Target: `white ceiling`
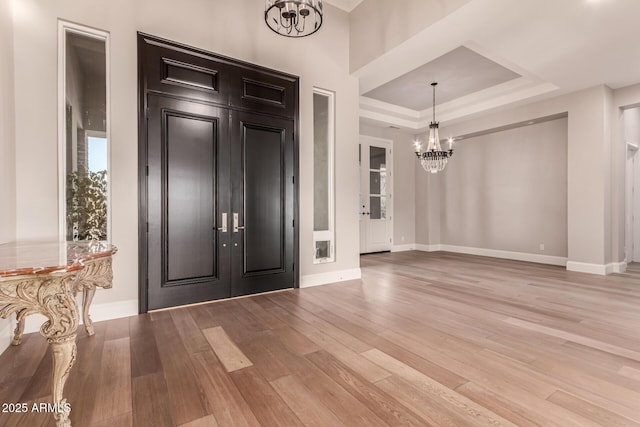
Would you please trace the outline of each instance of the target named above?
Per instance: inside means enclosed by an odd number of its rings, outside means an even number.
[[[456,121],[506,106],[526,103],[600,85],[606,85],[614,89],[640,82],[640,45],[638,41],[640,16],[640,0],[471,0],[470,2],[358,70],[353,74],[360,79],[361,117],[366,121],[382,125],[393,125],[412,132],[425,130],[430,119],[430,96],[426,96],[426,103],[418,103],[414,92],[400,87],[400,82],[410,86],[413,70],[424,69],[437,76],[460,72],[451,64],[437,59],[462,47],[482,57],[479,61],[490,61],[511,72],[516,78],[493,83],[488,77],[471,66],[458,61],[458,65],[467,69],[465,78],[455,84],[460,85],[447,100],[444,87],[438,87],[438,119]],[[397,94],[391,93],[394,86]]]

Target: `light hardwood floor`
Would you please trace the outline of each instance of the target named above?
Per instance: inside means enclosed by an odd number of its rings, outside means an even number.
[[[406,252],[363,256],[363,280],[219,302],[95,324],[96,336],[79,335],[78,359],[66,385],[74,426],[339,426],[516,426],[640,426],[640,265],[631,265],[626,274],[603,277],[567,272],[563,268],[449,253]],[[42,402],[48,398],[51,357],[43,337],[33,334],[26,336],[22,346],[8,349],[0,358],[0,402]],[[49,414],[0,415],[0,426],[52,426]]]

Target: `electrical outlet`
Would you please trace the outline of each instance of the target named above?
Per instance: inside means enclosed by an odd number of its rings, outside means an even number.
[[[540,251],[544,251],[545,250],[545,246],[544,243],[541,243],[539,246]]]

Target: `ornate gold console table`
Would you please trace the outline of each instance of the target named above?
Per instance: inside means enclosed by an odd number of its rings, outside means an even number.
[[[76,334],[79,318],[75,294],[82,289],[84,294],[83,309],[83,318],[87,332],[93,335],[93,329],[88,310],[96,287],[110,288],[112,284],[111,259],[118,249],[109,243],[93,241],[42,243],[13,243],[0,245],[0,317],[5,318],[15,312],[18,323],[13,345],[20,343],[24,326],[24,317],[34,313],[40,313],[49,319],[41,326],[40,332],[48,341],[51,346],[53,358],[52,402],[57,426],[71,427],[69,417],[70,407],[63,396],[64,385],[76,358]]]

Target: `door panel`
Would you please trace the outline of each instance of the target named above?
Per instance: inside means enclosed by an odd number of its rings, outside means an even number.
[[[228,161],[229,157],[228,144],[222,144],[228,137],[228,114],[226,110],[197,103],[152,95],[148,96],[148,249],[149,305],[150,309],[227,297],[230,289],[229,252],[229,234],[216,229],[221,225],[222,214],[229,211],[230,206]]]
[[[284,244],[285,236],[282,216],[285,210],[286,195],[284,183],[284,144],[285,140],[284,129],[258,127],[247,123],[244,127],[244,138],[243,142],[245,194],[244,200],[245,214],[244,246],[245,250],[244,274],[261,273],[269,271],[284,271]]]
[[[167,177],[166,187],[167,202],[167,284],[174,281],[200,277],[215,276],[216,265],[210,261],[215,259],[215,203],[214,199],[216,179],[214,172],[216,145],[218,141],[215,137],[216,119],[192,116],[166,111],[163,123],[166,127]],[[182,255],[189,252],[193,254],[185,259]]]
[[[234,213],[238,213],[239,223],[243,227],[233,233],[232,278],[232,296],[248,294],[292,287],[294,283],[293,263],[294,233],[293,138],[293,121],[240,112],[232,112],[232,164],[240,167],[234,167],[232,203]]]
[[[297,111],[297,78],[279,73],[277,75],[269,71],[245,68],[238,68],[238,72],[231,77],[231,88],[230,105],[238,108],[249,109],[254,112],[265,113],[294,118]]]
[[[233,67],[225,61],[199,51],[195,54],[187,47],[174,44],[165,40],[160,40],[142,35],[139,39],[139,52],[143,55],[141,59],[145,65],[144,83],[146,90],[158,93],[171,94],[193,100],[195,99],[223,104],[227,104],[230,96],[230,82],[233,72]]]

